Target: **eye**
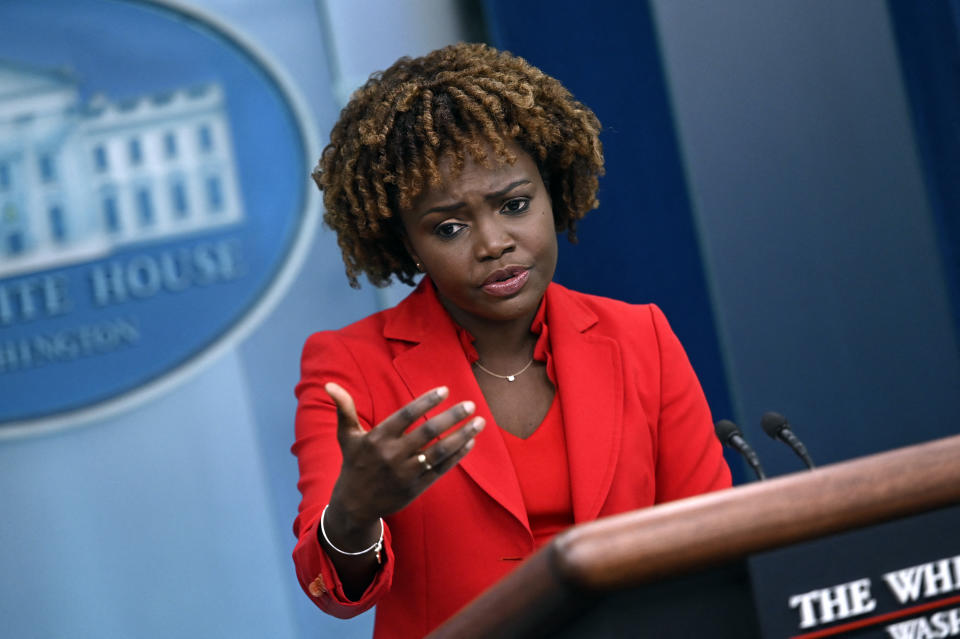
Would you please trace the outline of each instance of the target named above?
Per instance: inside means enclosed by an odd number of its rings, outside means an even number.
[[[524,212],[529,208],[530,204],[529,198],[523,197],[516,197],[518,198],[513,198],[505,202],[500,211],[507,214],[518,214]]]
[[[434,234],[443,239],[451,239],[457,236],[465,228],[464,224],[453,222],[443,222],[435,227]]]

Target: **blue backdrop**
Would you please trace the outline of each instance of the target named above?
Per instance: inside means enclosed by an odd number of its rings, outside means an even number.
[[[557,279],[575,288],[632,301],[652,301],[662,306],[690,355],[717,418],[734,417],[774,474],[799,470],[799,460],[760,432],[760,415],[769,409],[787,414],[818,461],[826,463],[954,433],[960,416],[960,358],[953,272],[956,268],[956,152],[958,105],[956,3],[882,3],[702,3],[691,0],[592,3],[485,0],[492,42],[523,56],[560,79],[601,118],[608,172],[601,185],[601,207],[582,223],[581,245],[564,249]],[[904,108],[908,94],[914,102],[914,120]],[[891,37],[897,24],[901,46]],[[903,84],[903,67],[912,85]]]

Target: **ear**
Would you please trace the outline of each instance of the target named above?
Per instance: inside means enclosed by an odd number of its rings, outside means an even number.
[[[406,250],[411,257],[415,257],[416,255],[414,250],[406,234],[402,232],[400,238]]]
[[[413,261],[418,271],[424,272],[423,266],[416,252],[413,248],[405,232],[401,234],[401,239],[406,250]]]
[[[406,233],[402,233],[400,238],[406,250],[412,259],[416,262],[420,261],[419,260],[418,256],[412,246]]]

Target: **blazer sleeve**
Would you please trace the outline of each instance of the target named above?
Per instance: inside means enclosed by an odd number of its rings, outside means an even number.
[[[298,401],[295,424],[295,441],[291,450],[297,458],[299,467],[298,487],[302,496],[293,530],[298,540],[292,555],[301,586],[313,602],[328,613],[341,618],[353,617],[372,607],[390,589],[395,565],[390,533],[385,523],[383,563],[374,580],[357,602],[346,598],[341,580],[319,542],[319,523],[322,510],[328,502],[340,470],[342,458],[337,439],[336,407],[323,388],[327,382],[336,382],[349,392],[354,399],[362,427],[370,429],[372,402],[360,366],[337,332],[314,333],[306,342],[301,359],[301,378],[295,390]]]
[[[656,503],[665,502],[725,488],[731,487],[731,474],[722,453],[722,447],[715,435],[709,407],[699,382],[683,348],[660,309],[654,305],[650,305],[660,356],[660,400],[656,460]]]

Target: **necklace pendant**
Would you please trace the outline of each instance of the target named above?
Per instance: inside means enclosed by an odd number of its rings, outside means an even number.
[[[506,378],[508,382],[514,382],[516,378],[516,376],[514,375],[509,375],[511,376],[507,376]]]

